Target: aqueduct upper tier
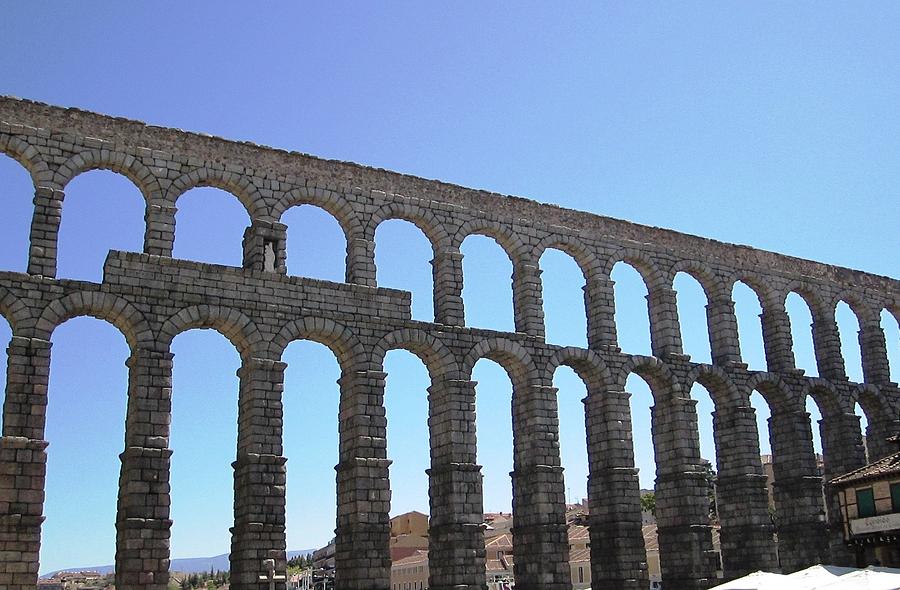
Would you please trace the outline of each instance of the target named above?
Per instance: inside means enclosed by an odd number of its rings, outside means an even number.
[[[14,590],[36,587],[46,461],[44,430],[52,331],[65,320],[89,314],[120,328],[131,348],[125,446],[122,457],[117,518],[117,588],[165,590],[169,565],[169,424],[172,363],[170,344],[176,335],[195,326],[216,329],[229,338],[242,354],[231,563],[233,589],[257,589],[262,560],[274,556],[282,573],[285,567],[284,460],[282,453],[283,351],[292,340],[311,339],[329,346],[341,363],[336,566],[337,588],[388,590],[390,485],[383,402],[385,352],[402,347],[421,357],[430,372],[430,588],[437,590],[485,588],[481,476],[475,450],[473,365],[489,357],[507,369],[513,384],[515,574],[518,588],[560,590],[570,587],[563,487],[553,370],[568,364],[584,379],[589,475],[591,571],[596,587],[643,589],[647,580],[626,378],[638,372],[652,387],[659,545],[666,588],[704,588],[714,576],[706,481],[690,387],[699,381],[714,397],[722,551],[726,576],[780,567],[789,572],[822,561],[839,563],[850,558],[822,492],[804,400],[810,394],[821,404],[825,480],[866,462],[855,403],[868,414],[867,442],[870,459],[892,452],[885,438],[897,431],[900,391],[891,381],[881,311],[900,321],[900,282],[894,279],[411,176],[14,98],[0,98],[0,150],[26,167],[35,185],[28,273],[0,272],[0,312],[12,327],[0,454],[0,586]],[[93,169],[110,169],[132,179],[146,199],[144,252],[110,252],[101,283],[56,279],[57,240],[66,188],[73,177]],[[218,187],[236,195],[251,217],[243,242],[243,267],[223,267],[172,258],[178,196],[199,185]],[[464,326],[461,242],[472,233],[494,237],[513,261],[514,334]],[[434,323],[411,320],[409,293],[376,286],[374,235],[379,223],[391,219],[409,220],[422,230],[433,246]],[[285,275],[285,211],[306,202],[331,212],[347,236],[346,279],[342,284]],[[539,259],[547,247],[572,255],[583,272],[588,348],[559,347],[545,343]],[[637,268],[646,283],[653,357],[623,354],[617,346],[611,269],[621,260]],[[678,271],[693,275],[705,289],[712,364],[697,364],[683,353],[673,280]],[[752,286],[759,298],[768,371],[749,371],[742,359],[731,292],[737,280]],[[800,293],[810,306],[819,378],[809,378],[796,368],[785,296]],[[770,521],[754,411],[748,397],[757,389],[771,406],[777,521]],[[864,384],[847,379],[834,310],[840,300],[849,303],[858,318]]]

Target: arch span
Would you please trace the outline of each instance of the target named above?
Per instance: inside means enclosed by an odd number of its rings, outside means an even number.
[[[401,329],[387,334],[375,345],[372,355],[372,361],[374,365],[383,366],[385,355],[391,350],[400,349],[408,351],[417,356],[425,365],[432,380],[439,376],[451,379],[458,379],[460,374],[459,366],[453,353],[443,342],[428,332],[416,329]]]
[[[53,177],[53,173],[36,148],[27,142],[17,137],[4,134],[0,134],[0,152],[7,155],[20,164],[27,170],[32,180],[33,186],[37,187],[51,182]]]
[[[196,169],[179,177],[173,181],[164,198],[170,206],[176,206],[179,198],[185,193],[194,188],[205,187],[217,188],[233,195],[241,202],[251,219],[258,219],[271,222],[275,221],[269,212],[255,185],[246,176],[222,170],[206,168]]]
[[[73,156],[58,168],[54,176],[54,182],[62,191],[76,177],[81,174],[93,170],[108,170],[123,175],[136,185],[148,204],[160,198],[162,193],[159,183],[152,171],[136,158],[128,154],[104,149],[96,149],[85,151]]]
[[[98,291],[80,291],[54,300],[44,309],[36,324],[35,336],[48,341],[57,327],[69,319],[80,316],[89,316],[109,322],[123,334],[132,350],[139,348],[152,348],[154,344],[154,333],[141,312],[129,302],[118,296]]]
[[[221,334],[234,345],[243,360],[253,357],[265,358],[266,347],[263,337],[255,323],[240,311],[227,307],[208,305],[197,305],[182,309],[169,318],[159,330],[159,346],[168,352],[174,339],[180,333],[197,328],[213,329]]]
[[[288,345],[294,340],[310,340],[321,344],[329,348],[338,360],[342,370],[348,370],[352,367],[367,368],[365,363],[366,355],[365,349],[351,330],[345,326],[327,318],[316,318],[308,317],[293,321],[284,326],[273,339],[269,347],[269,352],[273,358],[281,358]]]

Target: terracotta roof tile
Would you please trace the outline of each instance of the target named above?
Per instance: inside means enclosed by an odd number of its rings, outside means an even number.
[[[831,480],[831,484],[840,485],[860,481],[879,478],[887,476],[900,475],[900,451],[884,458],[869,464],[861,468],[839,476]]]

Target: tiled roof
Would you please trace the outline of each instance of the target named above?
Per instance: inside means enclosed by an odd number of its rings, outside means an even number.
[[[589,540],[589,530],[586,526],[580,525],[570,525],[568,529],[568,538],[570,543],[576,541],[585,540]]]
[[[485,546],[493,548],[500,548],[507,547],[512,548],[512,536],[508,533],[504,533],[493,537],[486,539]]]
[[[642,525],[642,534],[644,539],[645,549],[647,551],[658,551],[659,549],[657,531],[657,525],[655,524]]]
[[[428,551],[422,550],[417,550],[414,554],[403,558],[393,562],[391,567],[417,565],[427,563],[428,557]]]
[[[581,549],[570,552],[570,564],[580,563],[585,562],[590,563],[590,549]]]
[[[900,475],[900,451],[884,458],[869,464],[863,467],[837,477],[831,480],[831,484],[839,485],[896,475]]]

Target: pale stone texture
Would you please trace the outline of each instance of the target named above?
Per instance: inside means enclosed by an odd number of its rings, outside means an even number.
[[[525,590],[570,588],[554,370],[561,364],[572,366],[588,386],[585,407],[589,461],[590,530],[593,580],[604,588],[647,588],[626,378],[637,372],[652,386],[661,569],[667,588],[704,588],[712,583],[714,571],[706,482],[699,450],[693,383],[701,382],[714,397],[724,569],[729,578],[758,569],[794,571],[820,561],[846,561],[833,506],[824,504],[804,398],[811,394],[821,407],[826,478],[856,468],[865,461],[853,405],[858,401],[869,415],[868,448],[872,458],[890,452],[884,438],[896,432],[900,394],[889,378],[885,340],[877,319],[883,308],[900,317],[900,283],[892,279],[387,171],[11,98],[0,98],[0,149],[27,168],[35,184],[28,273],[0,272],[0,312],[12,326],[0,453],[0,587],[19,590],[36,586],[46,463],[44,427],[52,331],[68,318],[91,314],[120,328],[131,349],[126,432],[118,498],[116,572],[118,588],[164,590],[169,566],[171,339],[188,328],[213,327],[231,340],[241,355],[231,586],[237,590],[259,589],[264,559],[274,559],[278,572],[285,573],[285,459],[282,446],[283,351],[293,339],[311,339],[329,346],[342,366],[336,528],[337,588],[388,590],[390,489],[384,406],[384,354],[399,347],[421,356],[433,381],[429,389],[431,537],[430,587],[438,590],[485,588],[482,483],[476,452],[474,363],[485,356],[503,364],[514,383],[514,547],[517,587]],[[100,167],[130,177],[146,198],[144,253],[110,252],[101,284],[55,279],[58,228],[67,184],[76,175]],[[243,240],[243,269],[171,259],[178,196],[195,186],[215,186],[235,194],[252,218]],[[473,233],[493,236],[511,257],[516,333],[465,328],[461,242]],[[410,320],[410,293],[377,287],[373,237],[380,221],[406,219],[420,227],[432,243],[435,323]],[[286,276],[286,228],[280,221],[286,209],[307,202],[334,214],[347,237],[346,284]],[[563,348],[545,343],[539,257],[549,247],[568,252],[583,270],[589,349]],[[637,267],[647,285],[653,357],[625,355],[617,347],[611,268],[620,260]],[[705,289],[713,365],[695,364],[683,352],[673,279],[680,270],[693,275]],[[741,361],[731,290],[738,279],[752,286],[760,297],[768,372],[749,371]],[[785,297],[794,290],[810,302],[820,378],[808,378],[795,368]],[[748,396],[756,388],[770,403],[776,509],[774,528],[768,517],[755,420]],[[866,384],[847,381],[833,310],[844,299],[858,315]]]

